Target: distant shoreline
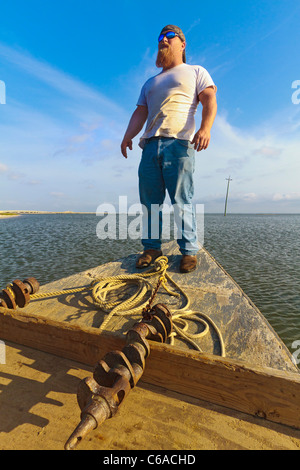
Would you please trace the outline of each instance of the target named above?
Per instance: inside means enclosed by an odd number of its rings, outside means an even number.
[[[19,217],[23,215],[38,215],[43,214],[41,215],[60,214],[96,214],[93,212],[80,212],[66,211],[62,212],[46,211],[39,211],[19,210],[11,210],[9,211],[0,211],[0,220]]]
[[[3,219],[10,218],[18,217],[22,214],[1,214],[0,212],[0,219]]]
[[[77,214],[82,215],[86,214],[95,215],[105,215],[109,214],[108,212],[98,213],[96,211],[92,212],[62,211],[49,211],[27,210],[8,210],[4,211],[0,211],[0,219],[3,219],[17,217],[23,215],[45,215],[58,214],[67,215],[72,214],[76,215]],[[277,212],[279,213],[265,212],[251,212],[247,213],[231,212],[232,213],[227,213],[226,217],[237,215],[250,216],[248,215],[257,216],[270,216],[291,215],[300,215],[300,213],[285,213]],[[203,215],[220,215],[225,216],[221,213],[208,212]],[[113,212],[113,214],[120,214],[117,212]],[[130,213],[127,215],[136,215]]]
[[[27,214],[77,214],[95,214],[95,212],[85,212],[65,211],[46,211],[26,210],[12,210],[8,211],[0,211],[0,217],[11,217]]]

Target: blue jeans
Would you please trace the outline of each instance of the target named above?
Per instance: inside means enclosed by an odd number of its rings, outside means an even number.
[[[140,201],[143,206],[143,234],[142,243],[145,249],[161,249],[162,227],[162,214],[161,209],[164,202],[167,190],[173,207],[177,225],[177,240],[181,254],[195,255],[199,250],[197,234],[195,210],[192,204],[192,199],[194,191],[193,178],[195,164],[194,147],[186,140],[164,137],[154,137],[146,140],[138,172]]]

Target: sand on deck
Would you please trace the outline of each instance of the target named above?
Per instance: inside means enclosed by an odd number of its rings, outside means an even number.
[[[204,450],[300,450],[300,431],[280,425],[179,394],[167,391],[163,388],[141,384],[132,390],[120,408],[116,416],[108,420],[79,444],[78,449],[85,450]],[[6,364],[0,364],[0,450],[61,450],[78,422],[80,413],[76,398],[77,385],[81,379],[91,375],[91,368],[79,363],[13,343],[7,342],[5,346],[6,356]]]

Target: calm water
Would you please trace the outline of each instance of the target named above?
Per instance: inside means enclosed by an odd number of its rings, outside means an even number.
[[[221,215],[205,215],[205,235],[204,246],[212,254],[243,289],[265,316],[293,353],[292,343],[300,338],[300,215],[229,215],[225,217]],[[141,250],[140,240],[100,240],[96,235],[96,227],[100,219],[97,215],[79,214],[51,214],[47,215],[26,215],[16,218],[0,220],[0,289],[16,278],[24,279],[29,276],[35,277],[43,284],[97,266],[101,264]]]

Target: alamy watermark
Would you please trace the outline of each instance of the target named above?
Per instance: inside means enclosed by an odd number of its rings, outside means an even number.
[[[300,102],[300,80],[296,80],[292,82],[292,89],[296,89],[297,90],[292,93],[291,101],[292,99],[292,103],[298,105]]]
[[[294,363],[297,365],[300,363],[300,340],[297,340],[292,343],[292,349],[296,349],[297,350],[292,353]]]
[[[4,81],[0,80],[0,104],[6,104],[6,86]]]
[[[156,204],[152,204],[149,210],[143,205],[139,203],[132,204],[128,208],[127,196],[119,196],[118,207],[110,203],[104,203],[99,205],[95,214],[102,217],[97,225],[96,234],[99,239],[112,239],[117,240],[149,238],[154,239],[160,238],[166,240],[170,240],[173,232],[174,239],[183,239],[183,236],[189,238],[196,230],[198,241],[202,246],[204,242],[204,204],[188,204],[181,206],[175,204],[171,205],[164,203],[162,205]]]
[[[0,364],[6,364],[6,350],[5,343],[4,341],[0,340]]]

